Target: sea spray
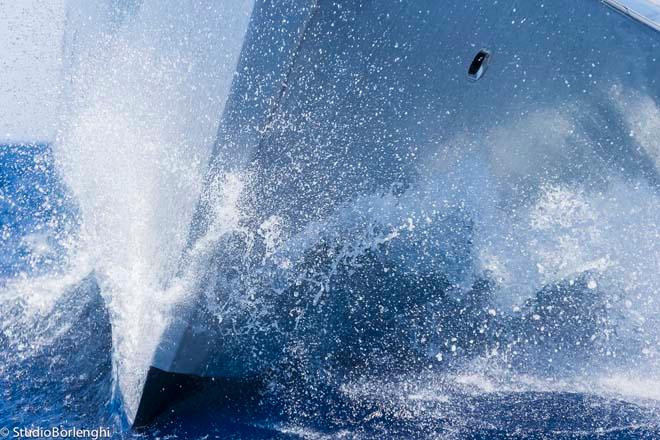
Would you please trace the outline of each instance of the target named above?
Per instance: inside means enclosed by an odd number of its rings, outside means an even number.
[[[92,6],[85,2],[69,2],[66,52],[68,56],[66,111],[55,147],[60,172],[77,201],[81,217],[81,246],[89,255],[112,319],[115,373],[129,414],[134,411],[141,391],[141,384],[162,331],[168,321],[168,304],[175,302],[177,289],[167,289],[170,279],[176,274],[208,158],[231,84],[253,4],[246,0],[219,4],[207,1],[167,2],[105,2]]]

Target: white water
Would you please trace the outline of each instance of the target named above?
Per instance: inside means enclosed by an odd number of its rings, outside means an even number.
[[[112,319],[115,373],[129,412],[134,409],[156,343],[167,320],[167,305],[176,301],[178,289],[167,287],[177,268],[212,145],[229,91],[252,9],[252,0],[235,0],[220,3],[202,0],[179,1],[103,2],[97,5],[71,0],[67,13],[67,109],[55,147],[58,165],[80,208],[82,219],[79,250],[88,256],[90,267],[94,268]]]

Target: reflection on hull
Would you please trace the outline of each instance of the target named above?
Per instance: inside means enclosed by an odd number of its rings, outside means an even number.
[[[643,14],[636,10],[629,7],[617,0],[603,0],[606,4],[614,9],[619,12],[657,31],[660,31],[660,23],[651,17],[653,16]]]

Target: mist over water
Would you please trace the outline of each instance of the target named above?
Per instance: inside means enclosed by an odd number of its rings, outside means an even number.
[[[601,108],[577,103],[569,109],[544,102],[517,114],[495,115],[474,133],[456,130],[439,141],[412,146],[400,160],[407,172],[387,185],[359,185],[342,194],[345,176],[360,176],[360,167],[380,168],[349,148],[337,156],[321,135],[336,121],[319,114],[293,115],[283,106],[269,123],[265,144],[250,162],[221,145],[214,145],[254,6],[252,1],[109,1],[98,5],[70,0],[64,51],[65,106],[53,153],[37,152],[24,167],[22,190],[33,185],[39,170],[55,174],[25,212],[17,208],[21,191],[2,188],[0,203],[19,218],[49,218],[42,226],[5,222],[0,228],[4,245],[23,255],[7,261],[0,292],[1,340],[17,357],[0,356],[0,373],[29,375],[33,365],[61,373],[66,411],[79,409],[65,384],[81,387],[100,421],[135,411],[145,377],[163,333],[175,319],[188,319],[189,308],[201,308],[199,327],[213,326],[218,344],[207,369],[236,376],[268,373],[264,402],[277,410],[249,424],[295,438],[354,437],[396,432],[405,437],[432,436],[441,427],[458,438],[471,429],[506,429],[509,408],[538,406],[559,419],[563,400],[580,408],[567,423],[587,434],[595,432],[590,418],[612,429],[658,429],[660,391],[660,110],[653,94],[628,83],[604,88]],[[318,143],[299,145],[284,143],[288,153],[272,159],[278,133],[303,133],[308,122],[320,126]],[[621,137],[604,145],[597,132],[604,123],[620,126]],[[196,207],[203,206],[204,232],[191,238]],[[16,394],[35,392],[11,381]],[[30,405],[17,399],[9,411]],[[66,349],[80,354],[77,359],[61,353]],[[66,364],[78,365],[83,373],[68,370]],[[384,145],[382,157],[396,157]],[[56,406],[47,416],[58,422]]]

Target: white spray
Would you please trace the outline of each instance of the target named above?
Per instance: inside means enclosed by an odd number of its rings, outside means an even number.
[[[203,0],[175,1],[107,2],[93,6],[86,2],[71,0],[67,15],[67,105],[63,126],[54,148],[58,165],[66,183],[77,199],[82,217],[80,250],[89,255],[90,266],[94,268],[112,318],[115,371],[121,393],[129,409],[135,408],[142,382],[161,332],[167,322],[166,305],[176,300],[177,289],[166,290],[167,283],[176,271],[179,257],[186,242],[190,220],[201,189],[202,178],[232,81],[253,5],[252,0],[236,0],[220,3]]]

